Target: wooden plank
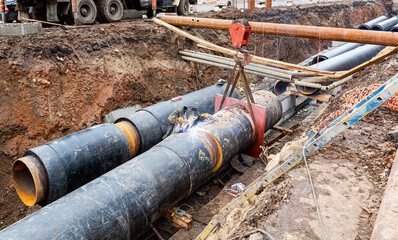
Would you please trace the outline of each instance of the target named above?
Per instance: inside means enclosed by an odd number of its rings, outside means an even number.
[[[44,24],[52,25],[60,27],[64,30],[65,30],[69,29],[63,25],[55,23],[45,21],[37,20],[32,19],[20,18],[21,21],[25,21],[36,22]]]
[[[324,102],[328,102],[330,101],[332,96],[327,94],[308,95],[300,94],[302,93],[289,89],[285,90],[291,95],[300,96],[313,99]]]
[[[276,125],[272,127],[272,131],[273,130],[281,132],[285,132],[289,134],[292,134],[294,131],[290,129],[279,126],[276,126]]]

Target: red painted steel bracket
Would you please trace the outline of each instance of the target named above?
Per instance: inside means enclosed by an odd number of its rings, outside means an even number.
[[[229,30],[231,38],[233,45],[234,48],[241,48],[241,46],[245,46],[248,44],[248,40],[250,36],[251,28],[251,27],[248,21],[243,19],[238,19],[240,20],[235,20],[232,25],[229,26]]]
[[[260,153],[262,151],[260,147],[263,143],[265,127],[266,117],[267,108],[256,104],[251,104],[257,126],[257,137],[251,145],[246,149],[244,153],[250,156],[255,158],[259,158]],[[244,107],[247,111],[247,115],[250,120],[253,127],[253,131],[255,131],[254,124],[250,116],[247,102],[232,98],[226,97],[223,104],[223,108],[227,106],[238,104]],[[218,94],[217,93],[215,101],[215,113],[218,112],[221,101],[223,96]]]

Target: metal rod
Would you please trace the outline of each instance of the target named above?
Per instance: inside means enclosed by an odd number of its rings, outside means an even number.
[[[186,56],[182,56],[183,59],[188,61],[192,61],[200,63],[224,68],[229,69],[233,69],[233,65],[226,64],[222,63],[214,62],[206,60],[190,57]],[[259,71],[254,70],[250,70],[245,68],[245,72],[251,74],[272,78],[278,80],[285,81],[293,83],[294,81],[279,77],[280,76],[270,75],[270,74]]]
[[[351,79],[351,77],[347,77],[343,79],[331,84],[327,86],[326,87],[328,91],[332,90],[337,87],[341,85],[346,83],[347,81]]]
[[[252,74],[263,76],[289,83],[293,83],[298,86],[309,87],[324,90],[328,89],[327,88],[326,86],[322,86],[321,84],[313,82],[309,82],[302,80],[304,81],[294,81],[288,78],[284,78],[280,76],[276,75],[272,75],[267,72],[262,72],[261,69],[256,69],[258,70],[251,69],[246,66],[245,68],[245,72]],[[221,67],[229,69],[233,69],[233,66],[228,64],[209,61],[210,60],[204,60],[192,57],[182,56],[183,60],[193,61],[204,64],[207,64],[219,67]]]
[[[253,65],[250,63],[244,68],[247,68],[251,70],[260,72],[274,76],[279,76],[280,78],[291,79],[293,75],[270,70],[266,69],[268,68],[257,67],[262,65],[255,66],[257,65]],[[231,66],[235,64],[233,60],[231,59],[225,58],[227,59],[214,58],[210,56],[200,55],[193,54],[188,52],[184,52],[183,54],[191,57],[220,63],[224,64],[231,65]]]
[[[294,76],[314,76],[314,74],[302,72],[294,72],[287,70],[269,66],[258,64],[251,62],[247,66],[252,66],[266,70],[268,70],[274,72],[278,72]],[[196,57],[200,55],[201,56],[207,57],[213,59],[219,59],[225,61],[234,62],[232,58],[229,58],[201,52],[197,52],[186,50],[182,51],[180,51],[180,54],[188,55],[189,53],[192,56]]]
[[[65,30],[69,29],[63,25],[55,23],[45,21],[32,19],[20,18],[21,21],[25,21],[36,22],[45,24],[52,25],[60,27],[64,30]]]
[[[314,39],[338,41],[363,43],[364,44],[372,44],[390,46],[398,46],[398,34],[389,32],[371,31],[364,31],[355,29],[335,28],[327,27],[309,26],[282,24],[255,22],[250,22],[253,33],[265,34],[282,36],[299,37]],[[168,16],[166,15],[161,17],[161,20],[176,26],[181,26],[212,29],[223,30],[227,30],[232,23],[232,20],[227,20],[204,18],[198,18],[174,16]]]

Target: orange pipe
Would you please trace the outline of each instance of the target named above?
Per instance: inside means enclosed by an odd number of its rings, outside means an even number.
[[[266,8],[267,8],[271,9],[272,7],[272,0],[266,0]]]
[[[255,0],[248,0],[248,8],[254,12],[255,10]]]
[[[251,31],[255,33],[262,34],[296,37],[325,40],[349,42],[390,46],[398,46],[398,33],[379,31],[366,31],[353,29],[311,26],[282,24],[258,22],[249,22],[251,26]],[[168,16],[166,15],[161,17],[161,20],[173,25],[200,28],[204,28],[228,31],[229,26],[232,24],[232,20],[227,20],[204,18],[181,17],[177,16]]]

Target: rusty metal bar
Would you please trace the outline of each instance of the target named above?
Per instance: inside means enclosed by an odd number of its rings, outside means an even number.
[[[262,34],[297,37],[325,40],[352,42],[367,44],[383,45],[388,46],[398,46],[398,34],[391,32],[369,31],[364,31],[355,29],[337,28],[313,26],[282,24],[258,22],[249,22],[252,28],[252,32]],[[200,28],[204,28],[220,30],[228,30],[228,27],[232,24],[232,20],[227,20],[204,18],[198,18],[174,16],[168,16],[166,15],[161,17],[161,20],[170,24],[177,26],[182,26]]]
[[[267,8],[271,9],[272,7],[272,0],[266,0],[266,8]]]
[[[253,11],[255,11],[255,0],[248,0],[248,8]]]
[[[0,0],[0,8],[1,18],[3,23],[6,23],[5,10],[5,2],[4,0]]]

